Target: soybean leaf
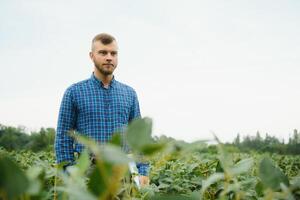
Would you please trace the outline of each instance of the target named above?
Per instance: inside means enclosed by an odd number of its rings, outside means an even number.
[[[229,169],[229,172],[233,175],[237,175],[248,172],[252,166],[253,164],[253,159],[251,158],[246,158],[248,159],[244,159],[240,161],[233,166],[233,168]]]
[[[218,160],[216,168],[216,172],[224,172],[223,168],[222,167],[221,162]]]
[[[165,144],[161,143],[151,143],[153,144],[148,144],[144,145],[141,149],[141,152],[145,155],[150,155],[161,150],[165,147]]]
[[[0,157],[0,191],[4,191],[1,193],[4,193],[6,197],[3,197],[9,199],[13,199],[25,192],[29,184],[29,181],[25,175],[17,165],[8,158],[6,157]]]
[[[29,168],[26,173],[29,180],[29,185],[26,191],[27,193],[32,195],[36,195],[40,192],[42,185],[41,180],[39,180],[39,176],[43,173],[43,168],[36,166]]]
[[[90,165],[90,159],[88,151],[85,149],[80,155],[80,157],[76,165],[79,169],[80,174],[83,175],[89,167]]]
[[[129,158],[121,149],[121,148],[111,145],[104,145],[101,151],[102,159],[106,161],[107,162],[115,164],[128,164],[128,163],[133,160]]]
[[[89,148],[94,155],[99,156],[100,156],[100,151],[101,153],[100,146],[96,141],[91,139],[84,135],[80,135],[79,133],[75,134],[74,135],[71,131],[69,134],[73,137],[79,142],[85,146],[85,147]]]
[[[215,139],[218,143],[217,147],[219,155],[218,157],[223,170],[225,171],[223,172],[227,172],[233,165],[232,158],[231,156],[224,147],[223,145],[216,135],[213,132],[213,134],[215,138]]]
[[[68,185],[68,187],[64,187],[60,186],[56,187],[56,190],[61,192],[65,192],[64,193],[69,195],[67,196],[59,196],[58,199],[63,199],[80,200],[97,200],[97,198],[91,193],[87,191],[77,187],[77,186],[73,184],[74,185]],[[66,198],[67,197],[69,198]]]
[[[300,189],[300,176],[296,177],[294,177],[291,181],[291,189]]]
[[[141,151],[144,146],[148,144],[151,144],[153,141],[151,137],[152,127],[152,121],[151,119],[146,117],[147,118],[137,119],[135,120],[130,123],[127,129],[126,136],[126,138],[130,147],[134,150],[139,151]]]
[[[203,181],[202,183],[202,187],[201,192],[202,190],[202,195],[203,195],[206,189],[211,185],[219,181],[224,179],[225,177],[224,173],[215,173],[208,178],[208,179]]]
[[[112,199],[113,196],[117,195],[117,194],[120,190],[121,184],[121,180],[124,176],[125,173],[127,169],[127,166],[122,165],[118,165],[106,162],[98,161],[96,163],[96,167],[90,176],[90,180],[88,184],[88,187],[90,191],[100,199]]]
[[[255,187],[255,190],[257,194],[258,197],[262,197],[263,195],[264,187],[261,181],[257,182],[257,183]]]
[[[122,145],[122,138],[120,133],[114,133],[110,142],[111,144],[121,147]]]
[[[98,163],[94,169],[93,170],[89,177],[90,177],[88,184],[88,188],[92,193],[98,197],[100,197],[108,188],[109,181],[109,177],[112,175],[112,165],[103,163]]]
[[[259,171],[259,176],[264,186],[268,187],[274,190],[275,191],[279,189],[280,189],[280,183],[282,183],[286,185],[287,186],[289,186],[289,181],[288,179],[281,170],[274,166],[270,159],[266,158],[265,158],[260,162]]]
[[[103,160],[111,163],[120,164],[126,164],[132,160],[128,158],[128,156],[120,149],[122,148],[109,144],[103,145],[101,146],[94,141],[84,136],[77,135],[76,138],[77,140],[91,150],[98,160]]]
[[[181,195],[156,195],[153,197],[149,199],[154,200],[196,200],[200,198],[198,198],[193,195],[188,195],[190,196],[186,195],[187,196]]]

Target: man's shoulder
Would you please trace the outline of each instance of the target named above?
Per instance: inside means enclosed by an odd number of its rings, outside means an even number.
[[[117,88],[124,90],[126,90],[126,91],[131,93],[135,93],[135,92],[134,88],[126,84],[119,81],[114,80],[116,81]]]
[[[75,83],[74,83],[67,88],[66,90],[69,91],[75,91],[79,89],[81,89],[87,87],[90,83],[90,79],[86,79],[84,80],[79,81]]]

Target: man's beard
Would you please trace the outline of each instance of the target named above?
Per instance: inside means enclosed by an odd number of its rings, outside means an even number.
[[[94,64],[95,66],[99,72],[105,76],[111,75],[113,72],[114,71],[106,71],[104,70],[95,63]]]

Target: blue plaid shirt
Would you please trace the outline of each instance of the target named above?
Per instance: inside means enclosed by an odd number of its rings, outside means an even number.
[[[74,152],[81,152],[84,147],[82,144],[78,143],[71,137],[67,134],[70,130],[74,130],[91,138],[100,143],[106,143],[112,138],[112,134],[118,131],[122,133],[122,129],[132,120],[140,117],[140,113],[139,104],[136,93],[133,88],[130,87],[113,79],[108,88],[105,88],[102,82],[100,81],[92,74],[91,78],[72,85],[65,92],[61,104],[59,113],[57,131],[55,141],[56,158],[58,163],[65,161],[68,163],[74,163]],[[149,166],[144,164],[139,164],[137,165],[140,175],[147,175]],[[127,145],[123,141],[123,147],[125,151],[128,149]]]

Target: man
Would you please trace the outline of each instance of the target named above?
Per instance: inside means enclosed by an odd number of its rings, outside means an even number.
[[[136,93],[132,88],[115,80],[113,74],[118,64],[118,47],[116,39],[108,34],[102,33],[95,36],[92,42],[90,57],[94,64],[94,71],[89,79],[73,84],[66,90],[61,103],[59,114],[57,130],[55,141],[56,158],[58,163],[64,162],[68,163],[66,167],[74,164],[74,151],[79,153],[83,150],[84,146],[76,142],[67,134],[71,130],[75,130],[80,133],[84,134],[102,144],[108,142],[111,138],[113,133],[121,129],[125,126],[132,120],[140,117],[140,113],[139,104]],[[140,181],[142,185],[149,183],[148,174],[148,166],[144,164],[138,164],[137,167],[141,176]]]

